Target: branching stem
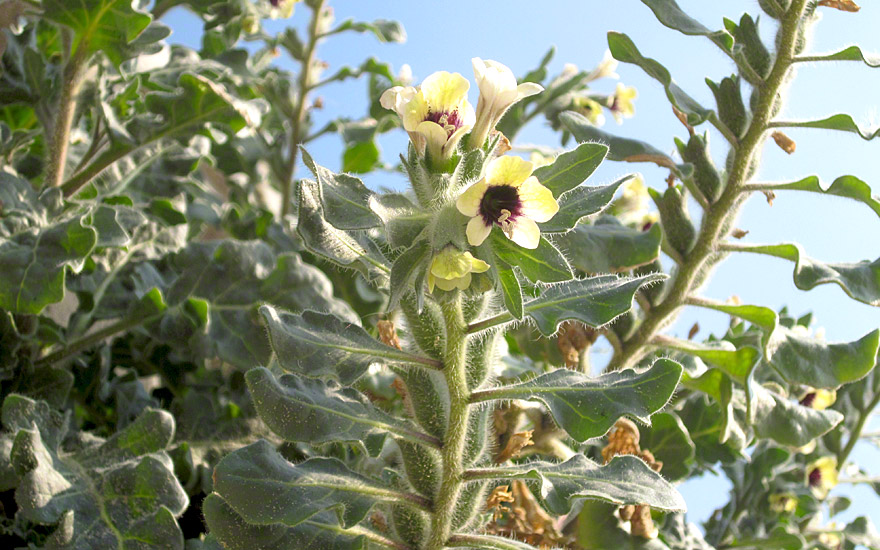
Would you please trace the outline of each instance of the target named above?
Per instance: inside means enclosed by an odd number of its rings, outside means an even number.
[[[61,92],[56,109],[56,115],[51,135],[49,139],[48,163],[46,171],[45,183],[46,187],[57,187],[61,185],[65,172],[71,129],[76,109],[76,100],[81,86],[83,73],[88,57],[87,49],[85,43],[80,43],[73,54],[67,61],[63,71]]]
[[[760,96],[747,131],[738,145],[733,144],[733,160],[725,188],[720,198],[705,211],[697,241],[693,249],[679,266],[674,276],[669,282],[670,287],[664,301],[646,313],[645,319],[633,336],[623,343],[609,364],[609,370],[618,369],[634,365],[644,354],[655,335],[672,321],[689,296],[697,290],[711,265],[720,259],[718,245],[730,229],[747,192],[745,186],[759,157],[781,90],[785,84],[795,55],[797,36],[807,0],[793,0],[781,23],[779,47],[772,70],[763,84],[759,86]]]

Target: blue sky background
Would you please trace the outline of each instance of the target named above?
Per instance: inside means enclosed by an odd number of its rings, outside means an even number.
[[[347,34],[332,37],[318,49],[318,57],[328,63],[330,73],[346,64],[354,66],[370,55],[391,63],[396,72],[404,62],[411,66],[416,83],[436,70],[459,72],[472,80],[471,57],[498,60],[520,75],[533,68],[552,44],[558,49],[550,73],[557,74],[567,62],[589,70],[602,58],[609,29],[627,33],[645,55],[664,63],[680,86],[705,106],[715,106],[705,78],[717,81],[735,72],[731,62],[706,39],[682,35],[659,24],[647,7],[637,0],[593,1],[578,0],[481,2],[469,1],[338,0],[332,3],[337,19],[395,19],[401,21],[409,34],[406,44],[380,44],[370,35]],[[880,219],[866,206],[852,201],[803,193],[780,194],[771,208],[759,194],[749,201],[737,226],[750,232],[743,242],[756,243],[800,242],[811,257],[828,262],[853,262],[880,257]],[[794,314],[814,312],[815,326],[824,327],[828,340],[853,340],[880,326],[880,310],[854,301],[832,284],[804,293],[792,285],[793,264],[767,256],[733,255],[721,265],[701,294],[720,301],[737,294],[744,302],[778,308],[787,305]],[[818,174],[826,185],[842,174],[856,175],[880,191],[878,164],[880,141],[866,142],[856,135],[792,128],[785,132],[797,142],[797,152],[789,157],[769,140],[762,167],[754,181],[795,181],[809,175]],[[879,125],[880,72],[855,61],[801,66],[780,119],[819,119],[835,113],[849,113],[863,128]],[[641,139],[672,155],[675,150],[672,137],[686,138],[686,131],[674,117],[660,85],[630,64],[617,68],[622,82],[639,88],[635,117],[618,127],[610,117],[605,130]],[[858,43],[864,51],[880,53],[880,1],[865,0],[860,13],[850,14],[824,8],[807,52],[825,53]],[[366,107],[365,83],[350,81],[322,89],[325,107],[316,117],[320,124],[332,116],[362,117]],[[761,13],[755,0],[679,0],[680,6],[711,29],[721,28],[724,15],[738,22],[742,12]],[[685,483],[680,489],[689,503],[691,521],[702,521],[727,500],[727,486],[712,475]],[[588,183],[605,184],[628,172],[641,171],[651,187],[664,189],[666,173],[651,166],[606,162]],[[846,520],[868,513],[880,524],[880,501],[868,486],[840,486],[833,494],[847,494],[854,505],[837,519]],[[680,316],[670,333],[683,338],[698,319],[704,334],[724,332],[729,318],[724,315],[689,309]],[[163,18],[175,31],[169,41],[199,48],[201,25],[195,17],[177,8]],[[336,170],[341,166],[341,141],[335,136],[325,136],[311,145],[310,151],[318,162]],[[559,146],[558,136],[537,119],[519,135],[517,142]],[[401,131],[382,137],[383,159],[392,163],[407,141]],[[291,20],[266,22],[267,31],[276,32],[291,24],[303,31],[308,11],[300,5]],[[880,452],[863,442],[853,457],[862,465],[879,464]],[[402,182],[392,174],[376,173],[364,178],[370,186],[397,186]],[[713,156],[721,167],[726,154],[722,137],[712,130]],[[771,45],[776,22],[762,15],[761,32]],[[596,86],[598,92],[612,92],[615,81],[603,81]],[[280,66],[295,70],[289,59],[279,58]],[[478,93],[473,85],[470,100],[475,106]],[[880,428],[876,418],[869,430]]]

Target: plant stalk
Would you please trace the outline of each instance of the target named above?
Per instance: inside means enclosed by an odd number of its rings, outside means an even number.
[[[746,133],[739,145],[734,144],[734,158],[725,189],[720,198],[705,211],[697,241],[693,249],[679,266],[677,271],[670,283],[671,287],[663,302],[647,312],[644,321],[633,336],[622,345],[609,364],[608,371],[633,366],[642,357],[657,333],[673,321],[678,311],[699,286],[707,269],[717,261],[718,242],[725,237],[738,213],[747,181],[751,176],[751,170],[760,156],[766,132],[774,111],[774,105],[794,60],[798,30],[807,0],[793,0],[781,23],[781,38],[773,68],[761,88],[761,95]]]
[[[83,69],[88,57],[85,43],[80,43],[71,57],[67,61],[63,71],[61,93],[56,109],[56,115],[51,135],[49,139],[48,162],[45,179],[45,185],[49,187],[59,187],[63,179],[66,167],[71,129],[76,109],[76,100],[82,83]]]
[[[282,184],[282,194],[281,217],[290,214],[292,207],[293,178],[296,170],[299,147],[304,141],[305,123],[307,96],[311,88],[312,72],[317,44],[321,37],[318,32],[318,26],[326,0],[317,0],[312,7],[312,15],[308,30],[308,38],[298,80],[298,92],[292,125],[289,147],[289,156]]]
[[[443,360],[445,378],[448,388],[450,400],[449,419],[441,453],[443,471],[440,489],[434,503],[434,512],[432,516],[431,531],[426,550],[442,550],[446,545],[451,533],[451,524],[463,482],[463,457],[467,434],[469,412],[469,394],[466,373],[467,332],[462,307],[462,298],[460,292],[451,301],[441,305],[445,323],[446,341]]]
[[[45,366],[54,364],[80,352],[105,339],[117,333],[125,331],[158,318],[161,314],[148,317],[130,317],[124,318],[99,330],[89,334],[71,343],[63,348],[44,357],[34,362],[35,367]]]
[[[850,437],[845,446],[837,455],[837,460],[838,472],[842,471],[849,456],[862,436],[862,432],[868,420],[871,416],[873,411],[880,403],[880,393],[878,393],[870,403],[867,410],[861,412],[858,420],[854,428],[850,433]]]

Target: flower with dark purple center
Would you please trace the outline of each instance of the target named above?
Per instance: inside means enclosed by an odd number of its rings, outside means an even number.
[[[837,460],[833,457],[827,456],[818,459],[807,466],[806,473],[806,481],[812,492],[817,498],[824,499],[827,495],[831,488],[835,487],[838,483]]]
[[[535,249],[540,241],[540,230],[537,224],[549,221],[560,208],[551,191],[531,175],[533,164],[516,156],[504,156],[494,160],[488,165],[485,177],[465,190],[455,203],[459,211],[470,218],[466,232],[469,244],[479,246],[488,236],[493,226],[497,226],[513,241],[524,248]]]

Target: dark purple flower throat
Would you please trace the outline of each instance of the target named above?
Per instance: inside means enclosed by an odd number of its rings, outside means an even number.
[[[506,222],[511,222],[519,216],[522,210],[522,202],[519,196],[517,188],[509,185],[498,185],[494,186],[489,186],[482,198],[479,209],[479,213],[487,226],[495,224],[504,226]]]

